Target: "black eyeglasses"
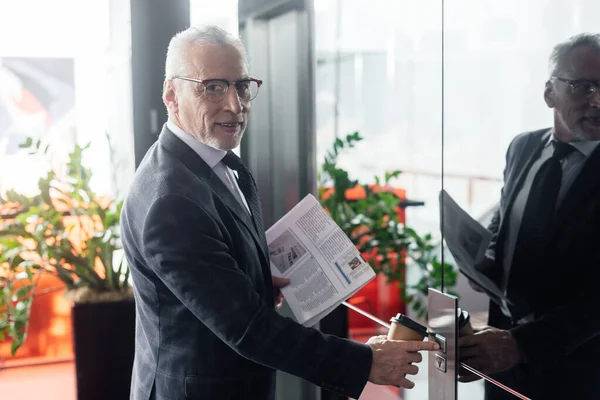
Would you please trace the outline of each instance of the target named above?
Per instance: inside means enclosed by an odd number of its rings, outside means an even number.
[[[579,99],[592,96],[596,93],[600,85],[600,81],[587,80],[583,79],[578,79],[574,80],[553,76],[553,78],[558,80],[567,84],[571,87],[571,93],[574,97]]]
[[[257,79],[251,78],[235,81],[230,81],[223,79],[210,79],[202,80],[179,76],[174,76],[173,79],[179,79],[197,83],[203,85],[204,94],[207,99],[214,102],[218,102],[225,98],[226,95],[230,86],[234,85],[239,99],[243,102],[250,102],[257,96],[259,89],[263,82]]]

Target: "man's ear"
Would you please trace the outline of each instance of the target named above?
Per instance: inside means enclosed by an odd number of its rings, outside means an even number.
[[[553,84],[550,80],[548,80],[545,85],[544,95],[544,99],[546,103],[549,108],[553,108],[555,105],[555,94]]]
[[[175,86],[172,80],[166,79],[163,84],[163,96],[162,94],[163,101],[169,113],[173,113],[174,114],[178,112],[178,103],[177,99]]]

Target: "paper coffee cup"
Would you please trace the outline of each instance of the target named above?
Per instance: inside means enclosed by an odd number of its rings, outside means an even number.
[[[414,321],[408,317],[400,313],[398,313],[396,317],[391,318],[391,325],[387,335],[388,339],[393,340],[416,341],[421,341],[428,335],[426,327]]]
[[[473,335],[474,331],[471,324],[470,317],[469,313],[465,310],[458,308],[457,311],[459,330],[459,336],[464,336]]]

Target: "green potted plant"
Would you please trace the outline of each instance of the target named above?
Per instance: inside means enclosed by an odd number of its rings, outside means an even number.
[[[398,285],[402,301],[416,312],[419,318],[425,317],[427,309],[426,301],[429,287],[440,287],[443,273],[446,292],[456,295],[452,289],[456,284],[457,272],[451,264],[446,263],[442,264],[437,255],[436,247],[432,240],[432,235],[428,233],[422,235],[400,221],[398,215],[401,199],[395,195],[390,185],[390,180],[400,175],[401,171],[397,170],[385,173],[383,177],[374,177],[374,184],[365,184],[351,178],[348,172],[338,165],[338,157],[363,139],[357,131],[342,138],[337,138],[324,158],[319,175],[319,197],[321,203],[370,263],[376,272],[386,278],[388,284]],[[406,266],[409,261],[418,265],[421,275],[419,281],[413,285],[407,285],[405,280]],[[365,195],[351,202],[348,198],[348,192],[360,187]]]
[[[51,169],[38,183],[39,194],[28,196],[9,190],[0,201],[4,216],[0,226],[0,340],[10,340],[12,355],[16,353],[26,340],[31,307],[37,295],[36,288],[42,274],[51,274],[59,278],[66,288],[65,295],[72,300],[72,319],[78,398],[128,398],[130,377],[133,360],[135,313],[132,288],[129,283],[129,270],[125,262],[119,239],[119,222],[122,203],[95,193],[90,186],[92,171],[83,165],[83,156],[88,147],[76,145],[70,153],[64,176]],[[44,156],[48,148],[42,150],[39,143],[29,139],[20,147],[29,149],[31,157]]]

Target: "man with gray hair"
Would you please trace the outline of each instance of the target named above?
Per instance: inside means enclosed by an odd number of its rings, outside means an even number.
[[[323,334],[317,330],[305,327],[275,312],[282,300],[278,289],[289,282],[272,276],[258,195],[252,175],[232,150],[238,146],[247,124],[249,111],[263,81],[250,77],[243,47],[238,39],[215,27],[200,29],[191,28],[175,36],[168,47],[163,98],[169,117],[157,142],[151,147],[137,170],[122,212],[122,239],[134,284],[136,300],[136,344],[131,396],[135,400],[222,399],[273,399],[275,394],[275,370],[282,370],[342,395],[358,398],[366,382],[410,388],[415,384],[405,377],[417,373],[422,356],[418,351],[438,349],[438,344],[431,342],[387,340],[386,336],[376,336],[363,344]]]
[[[489,327],[459,341],[461,359],[471,366],[496,378],[504,384],[533,399],[585,399],[600,398],[600,269],[600,126],[600,34],[580,34],[555,47],[550,58],[550,76],[545,85],[544,100],[554,113],[554,124],[552,128],[521,134],[514,139],[508,148],[499,208],[489,226],[494,238],[485,259],[477,267],[498,283],[505,293],[507,300],[501,304],[490,303]],[[486,381],[486,396],[488,400],[511,399],[515,397]],[[473,375],[461,374],[462,382],[476,379]]]

